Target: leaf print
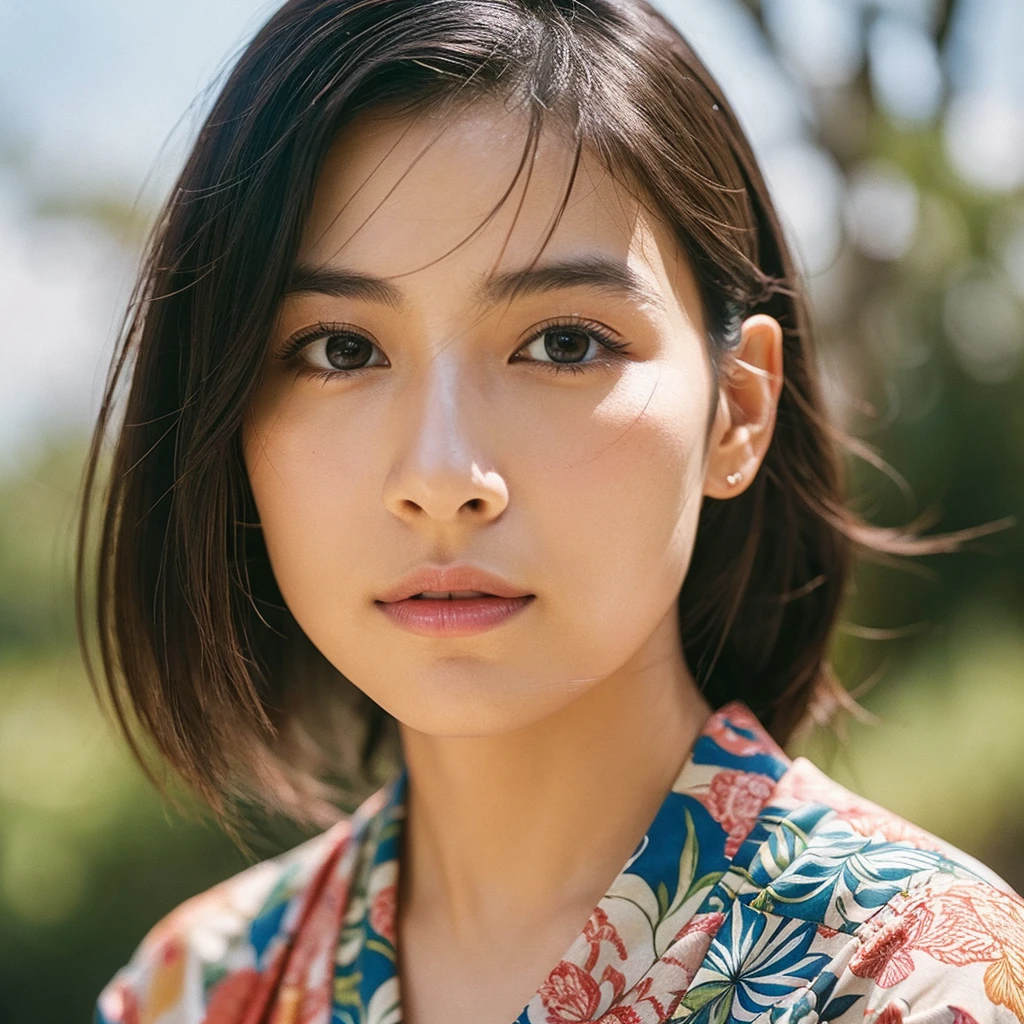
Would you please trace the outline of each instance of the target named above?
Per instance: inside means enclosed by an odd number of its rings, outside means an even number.
[[[651,944],[653,945],[653,937],[661,919],[661,910],[657,897],[648,882],[640,875],[627,872],[616,879],[606,894],[606,899],[610,901],[621,901],[635,909],[637,913],[643,921],[646,933],[652,937]],[[623,912],[616,908],[616,917],[621,923],[624,917]]]
[[[689,896],[697,866],[700,850],[699,840],[693,817],[689,809],[684,807],[684,842],[680,853],[677,892],[673,902],[672,911],[676,910]]]
[[[1021,951],[1017,950],[989,964],[984,975],[984,984],[986,993],[993,1002],[1006,1007],[1017,1016],[1018,1020],[1024,1022],[1024,966],[1022,962]]]
[[[837,975],[828,970],[823,970],[806,989],[798,989],[777,1001],[767,1016],[772,1024],[816,1024],[833,1020],[845,1013],[863,996],[859,993],[831,998],[838,980]]]
[[[729,980],[734,980],[738,974],[743,963],[750,954],[764,930],[767,920],[767,916],[749,910],[741,904],[736,903],[733,907],[728,925],[720,928],[709,949],[707,959],[710,970]]]
[[[668,908],[668,891],[664,881],[659,881],[657,891],[657,900],[659,912],[659,918],[663,918]]]
[[[365,1024],[400,1024],[401,1018],[401,1012],[398,983],[397,977],[393,976],[376,988],[366,1008]]]
[[[754,887],[763,888],[776,879],[804,854],[812,840],[822,829],[822,823],[833,816],[829,808],[812,804],[786,809],[778,807],[772,803],[764,808],[744,846],[750,848],[746,858],[738,858],[733,869],[742,875]]]
[[[719,870],[708,873],[693,881],[686,893],[686,902],[690,902],[697,898],[703,898],[719,881],[727,872]]]
[[[760,952],[745,963],[738,981],[738,998],[751,1010],[763,1011],[775,1000],[815,976],[831,960],[827,954],[810,954],[808,950],[815,931],[802,922],[796,923],[780,919],[774,933],[766,939]]]
[[[796,998],[791,1002],[784,1000],[779,1001],[769,1010],[768,1019],[771,1024],[816,1024],[819,1018],[814,1009],[816,1002],[814,993],[809,990],[796,993]]]
[[[397,961],[393,945],[373,938],[368,938],[365,944],[365,949],[374,951],[393,963]]]
[[[698,915],[678,932],[670,946],[661,956],[652,969],[652,973],[657,972],[667,979],[671,970],[675,968],[676,985],[681,985],[680,994],[690,984],[706,955],[712,939],[724,918],[725,914],[715,913]]]
[[[354,973],[337,976],[334,982],[334,1002],[336,1007],[343,1006],[360,1006],[359,987],[362,981],[362,976],[358,971]]]
[[[731,988],[730,982],[726,980],[718,980],[701,984],[690,989],[685,995],[681,1003],[681,1007],[691,1011],[701,1011],[711,1002],[730,992]]]
[[[784,903],[790,915],[851,931],[899,892],[914,873],[942,865],[944,859],[941,854],[890,843],[881,843],[846,830],[830,830],[816,834],[807,849],[791,866],[765,887],[764,892],[773,904]]]
[[[699,972],[702,981],[683,1000],[684,1006],[692,996],[700,998],[700,990],[709,984],[726,984],[724,988],[700,1007],[692,1020],[712,1024],[726,1017],[740,1021],[749,1021],[766,1012],[782,998],[797,989],[803,988],[825,968],[831,959],[827,954],[809,953],[809,947],[816,934],[813,924],[804,921],[769,917],[737,902],[733,906],[728,919],[713,940]]]
[[[707,893],[724,874],[721,870],[707,873],[698,879],[694,879],[700,856],[700,846],[697,828],[689,809],[684,808],[685,837],[680,856],[676,891],[670,905],[660,913],[656,922],[652,922],[655,928],[655,953],[662,956],[668,946],[679,939],[680,923],[689,921]]]
[[[807,836],[798,828],[788,821],[782,818],[772,830],[758,854],[758,866],[767,870],[767,879],[777,878],[785,870],[804,852],[808,844]]]
[[[849,995],[839,996],[829,1002],[823,1009],[819,1016],[819,1020],[825,1022],[830,1021],[840,1016],[845,1013],[860,999],[865,998],[859,994],[851,994]]]

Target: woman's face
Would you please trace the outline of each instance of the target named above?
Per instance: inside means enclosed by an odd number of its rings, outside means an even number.
[[[668,656],[682,665],[674,605],[689,564],[702,496],[727,492],[721,481],[738,466],[717,457],[714,444],[728,424],[728,403],[721,402],[707,461],[705,439],[712,382],[695,279],[670,233],[586,152],[566,209],[537,266],[586,261],[605,275],[548,274],[512,293],[488,294],[484,285],[528,265],[550,225],[570,169],[572,149],[553,128],[544,131],[528,185],[523,174],[495,217],[467,240],[513,181],[525,138],[526,121],[495,106],[477,105],[445,125],[431,117],[392,122],[363,116],[338,139],[324,165],[299,254],[300,265],[385,279],[383,286],[295,292],[285,297],[244,435],[246,463],[275,577],[294,617],[323,654],[364,692],[408,727],[438,735],[486,735],[518,729],[554,713],[610,677],[642,671]],[[423,636],[401,628],[376,601],[413,568],[468,563],[501,576],[534,599],[501,624],[469,636]],[[328,326],[298,351],[293,343],[320,324]],[[604,349],[602,336],[625,350]]]

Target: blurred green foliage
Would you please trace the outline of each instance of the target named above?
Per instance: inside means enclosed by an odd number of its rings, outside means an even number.
[[[213,829],[171,817],[149,789],[96,709],[75,645],[70,581],[73,512],[84,451],[81,438],[64,448],[51,450],[0,484],[0,894],[0,979],[5,1021],[88,1019],[90,996],[161,912],[193,891],[240,869],[246,863],[238,851]]]
[[[96,994],[157,918],[183,900],[250,862],[216,829],[165,810],[97,709],[74,642],[71,578],[74,514],[84,453],[83,438],[43,445],[38,456],[0,480],[0,986],[3,1021],[62,1022],[88,1019]],[[918,515],[920,503],[941,510],[929,533],[964,529],[1024,513],[1024,377],[1019,362],[1009,372],[988,372],[985,305],[960,307],[949,297],[967,281],[967,296],[1001,294],[1018,336],[1024,333],[1024,310],[1007,285],[1007,226],[1024,225],[1024,201],[967,188],[946,164],[937,125],[895,126],[873,101],[865,72],[843,87],[843,96],[817,94],[820,140],[848,176],[869,161],[883,160],[914,184],[919,213],[914,243],[897,259],[877,259],[846,241],[835,269],[841,283],[819,325],[823,363],[839,389],[836,414],[901,474],[894,479],[862,459],[851,460],[853,505],[877,523],[896,527]],[[913,559],[910,573],[871,563],[860,564],[833,653],[838,673],[879,721],[850,724],[845,742],[823,733],[796,742],[789,753],[809,756],[834,778],[980,858],[1021,891],[1024,884],[1024,529],[1020,526],[968,543],[962,553]],[[95,203],[75,199],[75,212],[105,224],[121,238],[136,215],[107,197]],[[266,856],[295,842],[295,835],[258,824],[254,856]],[[67,205],[56,199],[38,206],[37,215],[67,214]],[[851,133],[852,110],[864,112],[861,130]],[[948,4],[934,29],[945,31]]]

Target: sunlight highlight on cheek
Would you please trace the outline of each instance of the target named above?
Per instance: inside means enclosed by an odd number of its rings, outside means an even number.
[[[695,445],[702,441],[701,430],[707,410],[703,380],[695,381],[681,368],[661,358],[628,366],[617,384],[594,409],[594,420],[602,426],[602,434],[617,434],[622,439],[615,443],[625,445],[634,456],[676,459],[688,457]]]

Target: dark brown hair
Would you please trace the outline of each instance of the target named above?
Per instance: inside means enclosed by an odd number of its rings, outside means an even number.
[[[857,452],[857,444],[830,423],[822,400],[806,296],[749,144],[718,84],[674,27],[643,0],[288,0],[249,43],[226,80],[154,227],[125,322],[89,457],[79,543],[79,622],[93,683],[109,700],[131,747],[151,776],[154,752],[224,817],[238,798],[257,798],[300,817],[325,817],[323,779],[370,779],[375,760],[396,737],[395,721],[325,662],[290,615],[273,581],[241,455],[240,429],[280,298],[286,288],[322,158],[341,129],[359,112],[373,108],[407,116],[497,96],[528,114],[530,131],[520,171],[548,116],[581,147],[587,146],[673,230],[698,280],[716,389],[744,317],[765,311],[784,328],[784,379],[771,446],[753,482],[733,500],[704,499],[690,568],[677,602],[683,648],[691,670],[713,707],[742,698],[782,744],[808,719],[823,721],[850,699],[830,668],[827,651],[856,553],[876,557],[950,551],[985,528],[928,538],[870,525],[846,507],[842,448]],[[314,731],[326,708],[341,709],[346,741],[333,753]],[[101,458],[125,382],[129,385],[109,470]],[[98,626],[99,672],[86,642],[91,626]],[[97,527],[95,575],[88,562]]]

